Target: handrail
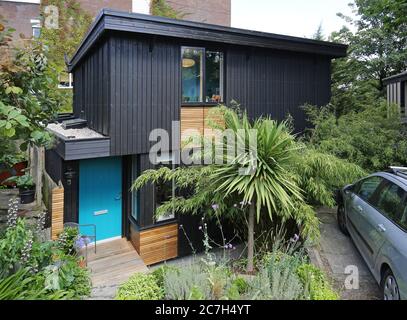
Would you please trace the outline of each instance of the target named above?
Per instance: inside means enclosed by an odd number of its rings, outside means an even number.
[[[83,239],[86,238],[94,239],[94,252],[96,255],[97,251],[97,229],[95,224],[80,224],[72,222],[69,222],[64,224],[64,228],[67,227],[73,227],[78,229],[78,232],[81,227],[92,227],[94,232],[93,231],[93,235],[87,235],[85,234],[79,236]],[[85,262],[87,266],[88,254],[88,244],[85,240]]]

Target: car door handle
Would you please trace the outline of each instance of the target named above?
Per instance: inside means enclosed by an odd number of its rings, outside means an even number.
[[[386,232],[386,229],[384,225],[382,224],[378,224],[377,227],[378,231],[383,233]]]

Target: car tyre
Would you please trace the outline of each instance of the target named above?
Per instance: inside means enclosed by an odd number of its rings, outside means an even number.
[[[343,203],[341,203],[338,205],[337,214],[337,220],[339,228],[344,235],[349,236],[348,227],[347,229],[345,213],[345,208]]]
[[[387,269],[382,278],[381,285],[383,300],[400,300],[400,296],[399,289],[396,279],[390,269]]]

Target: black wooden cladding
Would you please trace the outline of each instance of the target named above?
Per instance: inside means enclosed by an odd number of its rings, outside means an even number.
[[[171,134],[171,123],[180,119],[181,93],[181,46],[186,43],[169,42],[160,38],[138,38],[131,34],[111,34],[75,71],[75,114],[87,120],[90,128],[110,137],[110,155],[115,156],[148,153],[150,148],[149,136],[152,129],[161,128],[166,130]],[[326,105],[330,99],[330,58],[313,54],[286,52],[268,49],[256,49],[237,46],[226,46],[217,48],[225,52],[225,101],[235,100],[248,110],[250,117],[256,117],[269,115],[278,120],[284,120],[289,113],[293,118],[296,131],[302,131],[306,126],[306,117],[300,106],[307,104]]]
[[[87,119],[88,127],[104,135],[109,135],[110,111],[110,60],[109,45],[106,41],[93,48],[89,56],[83,60],[81,67],[74,70],[74,113],[77,118]]]
[[[142,39],[115,36],[110,38],[111,70],[111,118],[110,125],[111,151],[112,155],[118,155],[148,153],[150,148],[149,137],[151,130],[158,128],[164,129],[171,133],[172,121],[179,120],[180,112],[181,90],[180,71],[181,67],[180,46],[167,41],[150,39]]]
[[[78,216],[79,186],[79,161],[64,161],[55,150],[47,150],[45,153],[45,169],[48,174],[57,185],[60,181],[64,188],[64,223],[69,222],[78,222],[79,218]],[[69,171],[72,173],[69,181],[65,173]]]
[[[328,103],[330,99],[330,59],[325,57],[307,54],[280,52],[273,50],[247,50],[234,47],[227,50],[226,57],[226,101],[236,100],[241,106],[247,110],[250,117],[255,118],[268,115],[277,120],[286,119],[289,113],[293,118],[296,131],[301,131],[307,126],[304,111],[299,107],[307,103],[318,105],[323,105]]]

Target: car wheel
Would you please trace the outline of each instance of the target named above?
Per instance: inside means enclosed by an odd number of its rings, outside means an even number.
[[[345,208],[343,204],[344,203],[342,203],[338,205],[337,214],[337,219],[339,228],[343,234],[347,235],[348,236],[349,234],[346,223],[345,212]]]
[[[400,297],[398,285],[396,280],[391,270],[389,268],[384,274],[382,278],[381,286],[384,300],[400,300]]]

